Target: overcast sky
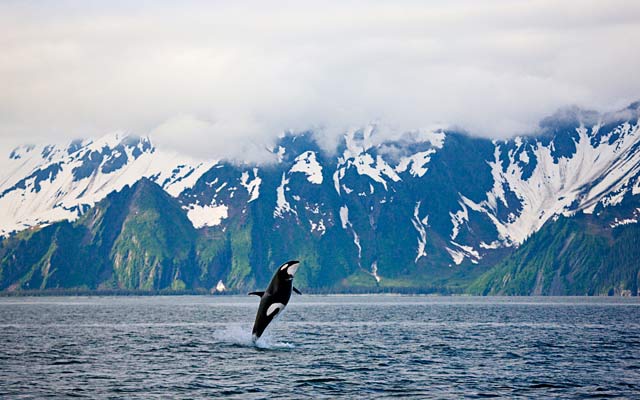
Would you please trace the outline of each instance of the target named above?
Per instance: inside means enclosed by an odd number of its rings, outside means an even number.
[[[376,122],[382,126],[382,135],[393,135],[403,131],[455,125],[480,136],[503,137],[534,131],[539,120],[563,106],[574,105],[605,111],[621,108],[640,97],[640,1],[479,1],[299,2],[285,3],[259,2],[138,2],[134,7],[126,2],[62,2],[4,1],[0,3],[0,134],[4,145],[23,142],[46,142],[98,136],[118,129],[148,135],[159,144],[200,157],[260,157],[260,151],[285,130],[316,130],[328,144],[347,129]]]

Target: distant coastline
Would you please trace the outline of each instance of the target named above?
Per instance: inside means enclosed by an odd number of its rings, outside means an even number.
[[[124,297],[129,296],[239,296],[246,295],[249,290],[239,290],[211,291],[203,289],[177,290],[137,290],[119,289],[99,290],[77,289],[45,289],[38,290],[0,291],[0,297],[25,297],[72,296],[120,296]],[[573,295],[560,296],[534,295],[526,296],[496,295],[492,294],[484,295],[477,295],[458,290],[451,290],[443,288],[405,288],[381,287],[376,288],[324,289],[305,289],[302,294],[311,295],[374,295],[378,294],[387,295],[448,296],[465,297],[469,296],[478,297],[638,297],[628,293],[611,295],[583,295],[579,296]]]
[[[64,289],[48,289],[26,290],[0,291],[0,297],[45,296],[178,296],[191,295],[214,296],[245,295],[251,290],[228,289],[223,291],[212,291],[205,289],[196,289],[174,290],[169,289],[155,290],[108,289],[98,289],[66,288]],[[318,295],[343,294],[394,294],[417,295],[466,295],[463,291],[444,288],[416,288],[394,287],[355,287],[353,288],[342,288],[338,289],[332,288],[309,288],[303,289],[303,294],[314,294]]]

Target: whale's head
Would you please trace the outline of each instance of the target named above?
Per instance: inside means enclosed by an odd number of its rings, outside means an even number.
[[[289,261],[282,265],[279,269],[278,273],[286,279],[291,281],[294,277],[300,264],[299,265],[299,261],[292,260],[294,261]]]

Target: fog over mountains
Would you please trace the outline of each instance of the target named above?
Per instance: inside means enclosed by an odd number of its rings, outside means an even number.
[[[333,153],[322,149],[313,132],[285,134],[269,152],[274,161],[257,164],[235,160],[195,160],[155,146],[152,139],[118,132],[93,140],[79,140],[62,147],[48,144],[21,146],[0,158],[0,234],[5,238],[0,249],[0,290],[82,287],[89,289],[235,288],[248,289],[266,284],[274,268],[285,259],[298,258],[302,261],[299,286],[331,290],[381,287],[479,293],[538,294],[636,294],[640,278],[637,252],[640,187],[639,102],[615,113],[600,114],[575,108],[566,109],[540,122],[540,133],[506,140],[491,140],[449,130],[416,131],[392,140],[377,140],[375,124],[346,132]]]

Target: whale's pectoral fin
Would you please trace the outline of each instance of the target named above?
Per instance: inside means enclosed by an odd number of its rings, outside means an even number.
[[[264,295],[264,291],[254,291],[256,292],[251,292],[247,294],[250,295],[256,295],[260,297],[262,297]]]
[[[293,291],[299,295],[303,295],[302,294],[297,288],[293,287]]]

